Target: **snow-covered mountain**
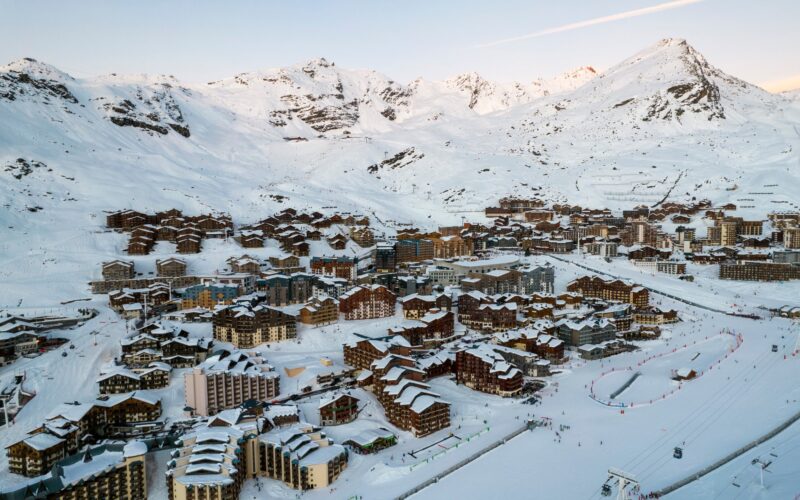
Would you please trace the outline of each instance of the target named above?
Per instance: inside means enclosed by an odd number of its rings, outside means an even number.
[[[514,83],[495,83],[473,73],[438,82],[419,79],[404,85],[373,71],[344,69],[322,58],[285,68],[251,72],[207,84],[185,84],[170,76],[110,75],[94,78],[74,78],[44,63],[25,58],[0,67],[0,191],[2,197],[0,263],[51,244],[54,238],[71,238],[90,227],[98,227],[102,211],[126,207],[147,210],[177,207],[190,212],[214,210],[227,212],[246,223],[289,205],[299,208],[337,207],[371,214],[388,227],[393,221],[431,224],[456,222],[507,194],[536,195],[551,200],[620,208],[634,204],[707,197],[716,202],[731,201],[761,216],[765,210],[797,207],[800,105],[793,94],[771,94],[718,70],[684,40],[663,40],[601,73],[587,66],[553,79]],[[21,278],[17,269],[0,272],[0,280]]]

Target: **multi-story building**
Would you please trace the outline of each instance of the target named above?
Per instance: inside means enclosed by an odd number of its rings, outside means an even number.
[[[458,320],[467,327],[482,331],[502,331],[516,327],[518,306],[514,301],[501,304],[497,304],[488,296],[480,292],[461,293],[458,299]]]
[[[121,280],[130,279],[135,276],[135,270],[133,262],[129,261],[115,260],[113,261],[103,263],[102,268],[102,275],[104,280]]]
[[[469,274],[466,278],[462,279],[462,289],[465,291],[479,291],[489,295],[508,293],[521,293],[520,289],[522,280],[521,273],[517,271],[505,269],[506,270],[496,270],[490,271],[484,274]]]
[[[582,245],[583,252],[593,255],[597,255],[604,258],[612,258],[618,256],[618,243],[611,241],[592,241]]]
[[[246,254],[239,257],[229,257],[226,261],[232,273],[239,274],[259,275],[261,272],[261,262],[257,259]]]
[[[214,339],[230,343],[239,348],[250,348],[263,343],[281,341],[296,338],[296,321],[295,317],[275,308],[263,305],[254,306],[250,303],[245,302],[229,306],[215,311],[212,317]]]
[[[451,338],[454,334],[455,315],[451,311],[447,310],[432,309],[412,323],[389,329],[389,334],[397,336],[403,336],[412,346],[422,346],[437,345]]]
[[[9,499],[37,498],[60,499],[88,499],[115,498],[131,500],[144,500],[148,499],[145,457],[148,447],[141,441],[132,441],[126,444],[113,443],[87,448],[84,452],[75,454],[55,462],[49,474],[32,481],[28,481],[21,487],[0,488],[0,498]]]
[[[127,369],[129,368],[117,369],[101,375],[97,380],[100,394],[117,394],[131,392],[139,390],[150,390],[163,388],[169,386],[170,373],[173,368],[169,364],[157,361],[154,361],[144,368]]]
[[[719,275],[720,279],[733,280],[758,281],[780,281],[800,279],[800,265],[788,263],[743,261],[732,263],[729,262],[720,264]]]
[[[169,500],[237,500],[246,477],[255,477],[258,463],[253,461],[256,455],[253,451],[257,429],[241,429],[236,426],[218,425],[220,426],[204,426],[193,430],[180,438],[179,448],[173,452],[173,458],[167,464],[166,478]]]
[[[223,410],[236,407],[248,400],[269,401],[275,398],[280,392],[280,377],[260,354],[222,350],[209,358],[184,376],[184,384],[186,404],[194,414],[205,416],[213,415]]]
[[[396,260],[398,264],[412,262],[418,262],[434,259],[434,249],[432,240],[428,239],[403,239],[396,242],[395,246],[396,256]]]
[[[523,375],[520,370],[508,362],[499,354],[494,351],[490,346],[485,344],[462,350],[456,352],[455,372],[457,382],[473,389],[506,397],[515,395],[522,391]]]
[[[450,262],[446,260],[438,260],[434,263],[438,266],[453,270],[457,278],[466,276],[469,274],[483,274],[496,270],[515,269],[520,266],[520,261],[519,257],[512,255],[501,255],[489,259],[475,260],[463,260]]]
[[[426,315],[432,309],[449,310],[452,306],[452,300],[447,294],[429,295],[412,294],[399,298],[403,312],[404,319],[418,319]]]
[[[320,423],[324,426],[345,424],[355,420],[359,412],[358,404],[359,399],[347,393],[338,393],[328,397],[323,397],[320,401],[319,405]]]
[[[396,295],[387,288],[381,285],[361,285],[345,293],[339,297],[339,302],[340,312],[344,314],[346,320],[370,319],[393,316],[395,311],[395,307]]]
[[[432,239],[433,247],[433,254],[434,258],[440,258],[447,259],[456,257],[469,256],[473,254],[473,250],[472,241],[464,239],[457,235],[449,235]]]
[[[800,227],[793,227],[791,228],[787,228],[783,230],[783,241],[785,249],[800,249]]]
[[[234,300],[240,295],[239,287],[235,285],[211,284],[201,284],[186,288],[181,297],[181,309],[190,309],[198,307],[209,309],[213,309],[218,305],[225,305],[232,304]]]
[[[181,259],[172,257],[162,260],[160,259],[156,261],[156,265],[157,275],[163,277],[180,277],[186,275],[187,267],[186,262]]]
[[[393,337],[387,342],[382,341],[365,339],[343,345],[344,360],[345,364],[361,370],[369,370],[373,362],[390,354],[409,356],[411,352],[410,345],[403,337]]]
[[[289,275],[279,274],[269,276],[257,282],[258,290],[266,293],[266,303],[273,306],[283,306],[293,304],[298,304],[307,302],[313,295],[313,290],[317,277],[311,274],[298,272]]]
[[[356,281],[357,273],[357,259],[341,256],[336,257],[312,257],[310,264],[310,269],[313,274],[321,276],[342,278],[352,282]]]
[[[648,259],[644,259],[642,260],[636,260],[632,261],[635,266],[642,268],[651,272],[656,272],[668,274],[679,275],[686,274],[686,262],[668,260]]]
[[[299,316],[299,321],[302,323],[317,326],[331,324],[338,321],[339,311],[339,306],[338,301],[330,297],[323,296],[321,297],[315,297],[300,309]]]
[[[320,298],[330,297],[336,299],[349,288],[347,279],[327,277],[318,277],[314,282],[312,289],[312,293],[313,297]]]
[[[161,414],[161,401],[143,393],[134,393],[105,396],[99,398],[91,403],[65,403],[58,406],[48,415],[40,426],[28,432],[26,437],[6,447],[10,472],[30,477],[39,476],[48,472],[56,462],[78,452],[86,436],[91,435],[97,438],[110,437],[124,434],[122,428],[139,425],[139,431],[146,430],[146,424],[156,421]]]
[[[302,423],[285,429],[275,429],[259,436],[257,445],[258,451],[258,474],[264,476],[282,481],[289,487],[300,490],[318,489],[327,487],[335,481],[347,466],[348,452],[343,446],[333,443],[321,429]]]
[[[584,276],[570,282],[567,286],[567,291],[579,293],[585,297],[599,298],[605,300],[609,300],[629,303],[637,307],[647,307],[649,302],[649,291],[643,287],[617,279],[606,279],[596,276]]]
[[[375,270],[379,273],[391,273],[396,271],[397,267],[397,259],[395,246],[386,242],[380,242],[376,245],[374,261]]]
[[[563,319],[555,323],[558,337],[571,346],[579,346],[587,344],[599,344],[606,341],[615,339],[617,331],[612,322],[604,318],[593,318],[579,321],[568,319]]]
[[[432,285],[450,286],[458,284],[458,280],[453,269],[435,265],[426,267],[426,276],[429,278]]]

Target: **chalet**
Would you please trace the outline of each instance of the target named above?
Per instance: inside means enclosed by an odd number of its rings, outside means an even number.
[[[247,248],[262,248],[264,245],[264,239],[263,235],[259,232],[251,231],[243,231],[239,238],[239,241],[242,247]]]
[[[354,227],[349,230],[350,239],[363,248],[372,247],[375,243],[375,237],[373,231],[367,227],[363,227],[357,228]]]
[[[174,257],[156,261],[157,276],[168,277],[178,277],[186,275],[187,266],[185,261]]]
[[[645,309],[639,309],[634,313],[632,318],[634,322],[645,325],[659,325],[679,322],[678,313],[674,310],[664,310],[654,307],[650,307]]]
[[[201,249],[201,239],[199,236],[189,235],[184,236],[180,235],[177,238],[177,252],[181,254],[193,254],[200,253]]]
[[[133,441],[127,444],[121,443],[105,444],[93,447],[88,447],[80,453],[53,462],[49,460],[42,461],[37,466],[43,466],[42,475],[36,478],[11,487],[7,486],[0,491],[0,497],[7,499],[40,498],[116,498],[143,499],[147,498],[147,482],[145,478],[145,455],[148,450],[147,445],[140,441]],[[21,445],[37,444],[35,439]],[[48,434],[40,434],[37,439],[42,440]],[[35,456],[35,450],[29,448],[28,452]],[[52,463],[52,469],[44,467]],[[38,460],[32,460],[32,466]],[[26,475],[32,475],[26,471]]]
[[[664,249],[660,249],[650,246],[644,245],[646,246],[635,246],[630,249],[627,254],[629,260],[661,259],[669,259],[672,253],[670,250]]]
[[[388,420],[397,427],[409,431],[417,437],[422,437],[448,427],[450,423],[450,403],[442,400],[439,395],[430,390],[429,386],[421,382],[405,378],[401,378],[384,387],[379,398],[383,405]]]
[[[269,257],[269,262],[273,269],[279,273],[288,275],[297,272],[302,272],[306,269],[300,265],[299,257],[295,255],[285,255],[278,257]]]
[[[351,395],[346,393],[340,393],[327,397],[323,397],[319,404],[320,422],[322,426],[338,425],[352,422],[358,415],[359,411],[358,404],[359,400]]]
[[[102,268],[102,275],[104,280],[117,280],[130,279],[135,276],[134,263],[129,261],[115,260],[103,263]]]
[[[497,304],[488,296],[480,292],[469,292],[460,294],[458,305],[458,320],[467,327],[481,331],[500,331],[514,328],[517,324],[517,304],[513,302]]]
[[[261,262],[254,258],[248,255],[244,255],[240,257],[231,257],[226,261],[232,273],[237,273],[259,275],[261,271]]]
[[[160,389],[168,386],[172,367],[166,363],[160,362],[152,362],[146,368],[134,369],[120,369],[101,375],[97,380],[100,394],[116,394],[136,391],[141,390]]]
[[[295,242],[289,247],[283,249],[288,251],[298,256],[309,256],[310,252],[310,246],[308,242],[304,241],[298,241],[300,242]]]
[[[327,241],[330,247],[335,250],[345,250],[347,242],[347,237],[341,234],[337,234],[332,237],[328,238]]]

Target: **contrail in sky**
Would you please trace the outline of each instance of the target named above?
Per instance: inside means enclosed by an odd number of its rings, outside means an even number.
[[[543,36],[611,22],[629,18],[642,16],[689,5],[701,2],[705,0],[675,0],[644,8],[636,9],[596,18],[567,24],[560,26],[546,29],[541,31],[480,44],[475,47],[482,48],[491,47],[499,45]]]

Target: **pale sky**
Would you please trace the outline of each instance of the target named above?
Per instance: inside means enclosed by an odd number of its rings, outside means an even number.
[[[399,2],[372,0],[289,0],[277,1],[213,0],[143,0],[127,1],[105,0],[0,0],[0,65],[22,57],[34,57],[79,77],[110,73],[166,73],[191,82],[204,82],[228,77],[241,72],[294,64],[322,56],[342,67],[375,69],[398,81],[407,82],[415,78],[441,79],[472,70],[490,79],[528,81],[538,77],[550,77],[586,64],[602,70],[667,36],[685,38],[712,63],[730,74],[775,90],[787,86],[800,87],[800,0],[460,0],[456,1],[410,0]]]

